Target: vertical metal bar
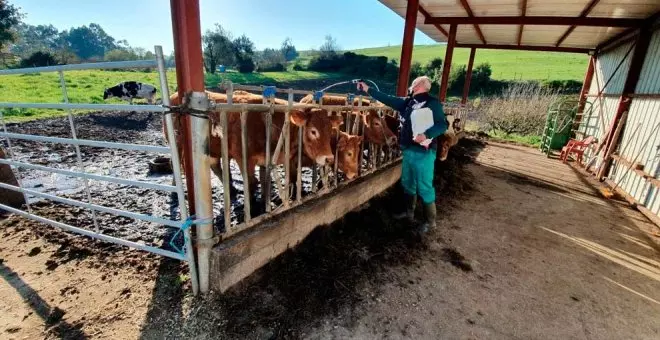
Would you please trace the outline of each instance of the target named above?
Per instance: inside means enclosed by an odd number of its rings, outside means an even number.
[[[272,169],[271,150],[271,138],[272,120],[273,110],[272,106],[266,114],[266,145],[265,143],[266,151],[265,169],[264,173],[265,177],[262,181],[263,184],[264,182],[263,193],[265,207],[265,210],[267,213],[271,211],[271,173]]]
[[[364,137],[364,124],[361,124],[362,116],[361,117],[362,112],[358,110],[358,114],[356,117],[356,123],[358,127],[358,131],[361,130],[361,132],[359,133],[354,133],[363,137],[360,143],[359,153],[358,168],[358,176],[361,176],[363,173],[362,169],[362,165],[363,159],[365,138]]]
[[[248,223],[251,219],[251,195],[249,185],[250,178],[249,177],[247,157],[248,140],[247,135],[247,114],[248,114],[246,105],[244,103],[241,113],[241,135],[242,157],[242,165],[241,170],[243,179],[244,195],[244,211],[245,217],[244,221]],[[255,169],[249,169],[253,171]]]
[[[334,166],[333,170],[334,178],[334,187],[337,187],[338,183],[338,173],[339,153],[338,155],[339,147],[340,129],[341,128],[337,127],[336,134],[336,141],[334,144],[335,148],[334,157]],[[338,112],[339,115],[342,112]]]
[[[288,92],[288,99],[287,97],[289,107],[285,114],[285,130],[284,134],[285,142],[285,160],[284,164],[285,174],[285,186],[284,193],[281,193],[284,201],[284,207],[287,208],[289,207],[289,199],[290,177],[290,138],[291,140],[290,131],[291,126],[290,121],[290,113],[294,98],[292,89],[289,89]]]
[[[64,76],[63,71],[59,71],[58,73],[64,102],[65,104],[69,103],[68,95]],[[77,135],[72,113],[71,110],[67,110],[67,114],[70,126],[71,131],[72,139],[77,140]],[[80,172],[85,172],[80,150],[80,148],[78,145],[74,145],[75,150],[76,154],[78,167]],[[84,185],[88,203],[92,204],[94,203],[92,199],[91,192],[89,185],[89,180],[85,178],[82,178]],[[100,230],[95,209],[91,210],[92,214],[93,223],[95,228],[95,232],[99,234]]]
[[[450,25],[450,29],[446,51],[445,57],[443,63],[443,67],[439,97],[440,102],[444,103],[445,102],[448,86],[448,82],[453,54],[453,51],[456,44],[456,39],[457,25],[453,24]]]
[[[17,160],[15,156],[10,138],[6,137],[8,148],[7,149],[10,159],[15,161]],[[16,180],[18,184],[21,189],[23,188],[22,184],[21,167],[15,167]],[[8,133],[7,129],[6,124],[4,119],[3,110],[0,109],[0,122],[2,125],[4,133]],[[30,205],[27,194],[22,190],[28,213],[32,214],[31,206]]]
[[[352,132],[348,132],[354,135],[358,133],[359,129],[360,121],[362,117],[363,112],[362,110],[363,96],[361,95],[359,96],[358,105],[358,110],[357,108],[358,115],[357,115],[353,125]]]
[[[228,114],[226,110],[222,110],[220,113],[220,122],[222,131],[221,146],[222,171],[224,211],[224,216],[225,232],[230,233],[231,225],[231,210],[230,185],[231,187],[230,177],[231,171],[228,152]],[[228,100],[229,102],[229,95]]]
[[[174,180],[176,185],[176,193],[180,211],[181,219],[183,221],[187,220],[189,216],[184,193],[184,185],[181,174],[180,156],[178,152],[177,142],[173,126],[173,119],[171,114],[164,114],[167,135],[169,141],[172,167],[173,169]],[[197,295],[199,291],[199,281],[196,264],[190,229],[184,229],[184,241],[186,249],[186,256],[190,272],[192,286],[194,295]],[[159,78],[160,82],[163,106],[170,106],[170,98],[168,85],[166,75],[165,63],[161,46],[156,46],[155,50],[158,66]]]
[[[419,0],[409,0],[407,3],[404,30],[400,61],[400,66],[397,87],[397,96],[405,96],[408,85],[409,78],[412,60],[412,54],[416,27],[419,10]]]
[[[304,126],[300,126],[302,127],[298,127],[298,151],[297,158],[298,156],[297,171],[297,186],[296,191],[297,189],[296,195],[297,193],[296,199],[299,204],[302,200],[302,156],[303,142]]]
[[[315,160],[314,161],[313,159],[311,168],[312,170],[312,193],[316,193],[317,191],[317,185],[318,177],[317,166]],[[320,105],[322,105],[323,101],[323,97],[321,97],[318,103]]]
[[[461,102],[461,104],[465,105],[466,104],[468,99],[470,86],[472,75],[473,66],[475,54],[476,52],[476,48],[471,48],[470,53],[468,64],[467,71],[464,84],[463,94]]]

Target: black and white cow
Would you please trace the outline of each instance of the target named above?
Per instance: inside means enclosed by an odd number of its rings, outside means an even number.
[[[114,97],[124,100],[128,100],[131,105],[134,98],[140,98],[147,99],[149,104],[153,104],[157,89],[152,85],[142,83],[133,81],[126,81],[109,88],[105,89],[103,97],[104,100]]]

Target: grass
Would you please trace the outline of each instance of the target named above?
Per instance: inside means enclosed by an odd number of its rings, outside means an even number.
[[[499,80],[511,80],[515,79],[530,80],[582,80],[588,63],[587,55],[568,53],[521,51],[493,50],[477,49],[475,57],[475,66],[484,63],[490,63],[493,71],[492,78]],[[413,61],[424,64],[430,60],[439,57],[444,60],[446,45],[416,45],[413,50]],[[400,60],[401,46],[396,46],[358,49],[353,52],[370,56],[385,56],[391,59]],[[470,49],[462,48],[457,48],[454,52],[452,63],[459,65],[468,63]]]
[[[541,146],[541,136],[533,135],[524,135],[513,133],[506,133],[502,131],[498,130],[492,130],[487,133],[490,137],[496,140],[500,140],[518,143],[537,148]]]
[[[104,89],[126,80],[133,80],[156,85],[160,84],[156,71],[144,72],[90,70],[88,71],[71,71],[65,72],[65,79],[70,103],[90,103],[94,104],[109,103],[126,103],[117,99],[102,100]],[[37,74],[0,76],[0,102],[62,103],[63,99],[58,73],[48,73]],[[205,85],[213,88],[225,78],[237,83],[272,84],[307,79],[324,79],[338,77],[340,75],[306,71],[292,71],[288,72],[270,72],[246,74],[235,72],[230,72],[223,74],[206,74]],[[3,114],[8,122],[18,122],[42,118],[46,118],[64,115],[65,111],[45,109],[4,109]],[[170,93],[174,91],[176,84],[176,76],[174,71],[170,70],[167,75]],[[74,114],[84,113],[81,111]]]

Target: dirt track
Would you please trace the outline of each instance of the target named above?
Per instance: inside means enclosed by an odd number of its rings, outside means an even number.
[[[436,185],[441,189],[439,228],[422,241],[391,220],[390,213],[398,205],[394,192],[374,201],[363,212],[350,214],[338,225],[317,230],[295,251],[284,254],[236,290],[224,296],[213,295],[203,299],[191,299],[184,271],[177,263],[55,232],[33,224],[19,224],[12,218],[1,226],[0,262],[1,332],[3,338],[140,338],[149,339],[195,337],[204,339],[227,338],[307,338],[526,339],[654,339],[660,337],[660,257],[649,241],[655,230],[640,214],[620,204],[604,201],[570,169],[529,149],[504,145],[489,145],[477,156],[477,164],[461,166],[471,158],[465,154],[479,144],[453,151],[449,162],[440,168]]]

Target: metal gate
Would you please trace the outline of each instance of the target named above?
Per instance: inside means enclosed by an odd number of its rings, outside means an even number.
[[[173,127],[173,119],[169,113],[163,116],[170,146],[157,146],[78,139],[72,110],[117,111],[151,112],[163,114],[167,112],[167,108],[157,105],[73,104],[69,102],[64,72],[75,70],[148,68],[157,68],[159,76],[161,95],[165,101],[169,96],[165,65],[161,46],[155,46],[156,60],[92,63],[6,70],[0,71],[0,76],[21,74],[22,75],[49,72],[58,72],[64,103],[0,103],[0,136],[6,139],[9,159],[0,159],[0,164],[11,165],[18,181],[18,187],[0,182],[0,188],[22,192],[26,202],[27,211],[0,204],[0,209],[40,222],[72,232],[113,243],[188,262],[194,294],[197,294],[199,288],[190,230],[190,226],[195,223],[189,215],[185,200],[180,163]],[[175,186],[97,174],[85,171],[80,146],[169,154],[171,158]],[[167,192],[176,194],[179,203],[180,219],[176,220],[109,207],[93,203],[89,180],[99,181]],[[104,234],[97,221],[97,212],[105,213],[154,223],[158,225],[177,229],[175,235],[182,233],[184,237],[184,246],[182,250],[174,246],[174,251]],[[71,137],[67,138],[52,137],[8,132],[2,110],[7,108],[55,109],[67,111]],[[20,140],[73,145],[78,169],[64,169],[23,162],[16,159],[11,140]],[[23,187],[21,172],[26,169],[79,178],[83,180],[87,201],[82,201],[45,193]],[[46,216],[39,216],[34,213],[28,198],[29,195],[67,205],[91,210],[94,224],[94,230],[77,227],[50,219]]]

